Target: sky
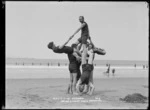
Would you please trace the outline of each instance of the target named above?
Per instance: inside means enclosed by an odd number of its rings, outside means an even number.
[[[96,47],[105,49],[106,53],[104,56],[96,55],[96,59],[101,60],[144,60],[148,61],[149,47],[149,32],[148,34],[149,27],[148,4],[145,2],[28,2],[14,2],[6,1],[6,7],[5,11],[6,19],[5,17],[6,30],[6,34],[5,38],[6,42],[6,57],[25,58],[55,59],[67,59],[67,54],[58,54],[47,48],[47,44],[52,41],[57,45],[61,45],[80,27],[79,16],[84,16],[85,20],[88,24],[91,38]],[[74,37],[67,45],[69,46],[77,40],[80,36],[82,32],[78,32]]]

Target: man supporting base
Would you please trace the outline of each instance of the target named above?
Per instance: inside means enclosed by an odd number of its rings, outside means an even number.
[[[66,53],[68,55],[69,63],[70,78],[70,82],[67,92],[68,94],[70,90],[72,94],[73,93],[77,92],[76,91],[76,89],[77,75],[79,78],[81,74],[80,71],[80,63],[78,63],[82,61],[80,61],[81,59],[81,53],[78,51],[77,46],[76,44],[72,44],[71,48],[70,46],[66,46],[64,45],[68,43],[67,42],[61,46],[57,46],[52,42],[51,41],[48,45],[48,48],[53,50],[53,52],[58,53]]]

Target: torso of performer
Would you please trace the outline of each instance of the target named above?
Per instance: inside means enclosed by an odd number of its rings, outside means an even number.
[[[84,36],[89,36],[89,32],[88,25],[86,22],[82,22],[86,24],[85,25],[81,30],[81,37]]]

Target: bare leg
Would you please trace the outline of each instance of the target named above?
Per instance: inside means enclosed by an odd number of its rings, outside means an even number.
[[[76,91],[76,87],[77,79],[77,73],[73,73],[73,95]]]
[[[67,90],[67,94],[71,93],[70,92],[70,85],[69,83]]]
[[[82,56],[82,62],[81,60],[83,66],[84,63],[85,64],[86,64],[86,60],[87,52],[86,44],[82,44],[83,49]],[[77,83],[76,88],[78,93],[81,95],[81,93],[79,89],[80,84],[82,83],[81,78],[80,78]]]
[[[93,85],[93,71],[91,71],[90,78],[89,82],[90,81]],[[91,88],[88,84],[88,88],[87,95],[91,90]]]
[[[90,75],[90,81],[93,85],[93,70]]]
[[[74,74],[70,73],[70,89],[72,94],[73,92],[72,88],[73,84],[73,75]]]
[[[81,80],[82,79],[79,79],[76,85],[76,89],[78,93],[81,93],[79,89],[80,84],[82,83]]]
[[[88,84],[88,90],[86,94],[89,94],[91,90],[91,88]]]
[[[88,90],[88,85],[86,83],[84,87],[83,93],[86,93]]]
[[[94,86],[90,81],[89,84],[90,88],[91,86],[91,91],[87,94],[92,95],[93,92],[95,87]]]
[[[82,44],[83,48],[82,57],[82,65],[85,64],[86,64],[86,60],[87,52],[86,44]],[[83,93],[87,91],[87,85],[85,85],[84,88]]]
[[[82,64],[86,64],[86,60],[87,52],[86,44],[82,44],[83,49],[82,56]]]

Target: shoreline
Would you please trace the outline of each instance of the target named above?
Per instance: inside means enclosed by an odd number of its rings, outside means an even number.
[[[17,66],[9,67],[7,66],[5,70],[6,70],[6,79],[17,79],[39,78],[69,78],[70,76],[70,74],[67,66],[63,67],[59,67],[55,66],[56,67],[36,66],[30,66],[26,67],[22,66]],[[143,77],[148,78],[149,74],[148,73],[148,69],[144,69],[138,68],[140,69],[128,68],[115,68],[115,73],[113,75],[112,70],[114,68],[110,68],[110,70],[109,74],[105,74],[107,70],[107,68],[101,67],[94,67],[94,71],[93,78],[119,78],[124,77],[128,78],[133,77]],[[82,73],[82,68],[81,71]]]
[[[67,78],[56,77],[54,78],[20,78],[16,79],[12,78],[4,79],[7,81],[12,80],[16,81],[19,80],[17,81],[22,80],[30,80],[28,81],[35,80],[56,80],[60,79],[61,81],[61,79],[69,81],[71,79],[67,77]],[[113,77],[107,78],[108,77],[104,78],[94,78],[94,80],[118,80],[116,79],[120,80],[123,79],[121,80],[130,79],[128,80],[133,79],[143,79],[148,80],[148,78],[144,77],[119,77],[111,78]]]
[[[51,66],[43,65],[45,66],[41,65],[42,66],[36,65],[32,65],[34,66],[28,65],[5,65],[5,68],[38,68],[36,69],[40,68],[44,68],[49,69],[47,68],[53,69],[51,68],[57,69],[55,68],[59,69],[57,68],[65,69],[69,67],[67,66]],[[110,66],[110,70],[111,68],[120,69],[143,69],[144,71],[143,66],[139,66],[135,67],[131,66]],[[104,66],[94,66],[94,68],[105,69],[109,68],[108,67]],[[148,68],[145,68],[146,71]]]

